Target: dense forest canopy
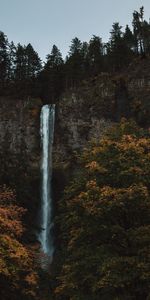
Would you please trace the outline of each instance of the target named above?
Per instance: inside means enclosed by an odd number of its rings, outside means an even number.
[[[33,48],[31,44],[24,46],[20,44],[16,45],[12,42],[9,42],[6,35],[0,31],[0,94],[15,94],[23,96],[26,95],[45,97],[49,102],[54,102],[58,100],[60,95],[64,89],[78,85],[83,79],[87,79],[92,76],[96,76],[103,72],[107,72],[114,73],[122,70],[130,64],[136,57],[140,56],[144,57],[150,55],[150,22],[144,19],[144,9],[142,6],[139,11],[134,11],[132,22],[132,29],[127,24],[124,30],[118,22],[113,23],[112,28],[110,31],[110,38],[107,43],[103,43],[102,39],[98,36],[93,35],[89,42],[82,42],[76,37],[72,39],[69,52],[67,56],[64,60],[60,51],[54,44],[51,51],[51,53],[46,56],[46,61],[43,65],[38,54]]]
[[[150,209],[150,197],[149,193],[150,181],[150,162],[149,158],[150,142],[146,132],[137,127],[135,123],[122,120],[121,123],[113,127],[100,141],[96,141],[88,146],[85,150],[79,157],[79,169],[73,180],[66,189],[64,197],[59,206],[59,213],[57,220],[60,227],[60,236],[61,244],[59,245],[60,257],[60,265],[58,269],[57,280],[57,284],[55,289],[56,299],[67,300],[128,300],[149,299],[150,293],[149,285],[150,277],[149,253],[150,239],[149,231]]]

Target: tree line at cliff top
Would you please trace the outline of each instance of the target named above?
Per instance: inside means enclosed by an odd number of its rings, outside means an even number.
[[[136,57],[140,56],[145,57],[150,55],[150,23],[144,19],[144,9],[142,6],[139,11],[133,11],[132,27],[132,31],[128,25],[126,25],[124,32],[118,22],[113,23],[108,43],[103,43],[101,37],[93,35],[89,42],[81,42],[76,36],[71,42],[70,49],[66,58],[63,60],[61,52],[56,45],[53,45],[51,53],[47,55],[44,66],[38,54],[30,43],[26,46],[22,46],[20,43],[16,46],[13,42],[9,42],[6,35],[0,31],[0,95],[13,94],[19,96],[40,96],[47,99],[52,102],[58,100],[60,95],[64,89],[77,86],[79,85],[81,81],[97,75],[103,72],[115,73],[122,70],[130,64]]]

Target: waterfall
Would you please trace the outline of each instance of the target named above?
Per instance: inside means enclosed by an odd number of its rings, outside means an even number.
[[[51,187],[52,169],[52,149],[54,132],[55,110],[55,105],[44,105],[41,110],[40,129],[42,149],[41,175],[42,176],[41,189],[41,201],[40,224],[40,232],[38,238],[41,244],[41,251],[52,259],[54,250],[52,230],[53,225],[52,218],[52,191]]]

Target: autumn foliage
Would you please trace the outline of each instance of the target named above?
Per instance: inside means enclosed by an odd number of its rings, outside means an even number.
[[[24,209],[16,205],[15,195],[14,191],[4,186],[0,188],[0,295],[0,299],[4,300],[7,299],[11,300],[26,299],[34,299],[36,295],[37,286],[38,282],[38,277],[35,271],[34,262],[34,256],[31,250],[28,246],[23,245],[22,240],[22,236],[24,229],[21,219],[23,214],[26,213]]]
[[[150,183],[150,141],[148,134],[137,128],[135,123],[123,121],[111,129],[106,136],[98,142],[91,143],[79,159],[80,163],[79,171],[74,180],[68,187],[60,205],[60,214],[57,220],[60,227],[60,238],[62,241],[59,251],[62,258],[62,267],[57,276],[57,286],[55,290],[56,299],[75,300],[125,300],[129,299],[138,300],[148,300],[150,296],[149,284],[150,282],[150,197],[149,193]]]

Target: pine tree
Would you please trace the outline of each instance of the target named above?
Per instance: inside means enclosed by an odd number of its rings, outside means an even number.
[[[52,103],[54,103],[58,100],[59,96],[62,91],[63,85],[63,62],[62,55],[60,51],[56,45],[53,45],[51,52],[48,56],[47,54],[47,60],[45,64],[44,69],[41,75],[42,87],[42,96]]]
[[[134,11],[133,16],[133,22],[132,20],[133,29],[135,40],[135,44],[136,52],[142,55],[145,53],[145,46],[144,33],[143,29],[144,21],[144,9],[143,5],[138,13],[138,11]]]
[[[90,69],[91,70],[90,74],[95,75],[99,73],[99,72],[103,70],[103,46],[101,38],[97,36],[93,35],[94,36],[90,39],[89,46],[89,51],[88,55],[89,59]]]
[[[134,37],[132,32],[128,25],[126,25],[125,30],[125,32],[123,36],[124,38],[124,40],[127,46],[130,50],[134,50]]]
[[[127,26],[126,29],[125,35],[122,31],[122,26],[120,26],[118,22],[116,23],[114,23],[112,27],[110,40],[108,44],[107,45],[107,50],[108,60],[110,68],[110,70],[116,71],[120,70],[128,65],[131,59],[132,52],[128,43],[129,35],[131,40],[131,32],[129,32],[129,28]]]
[[[46,61],[45,69],[59,68],[58,67],[63,64],[63,62],[62,55],[60,51],[56,45],[53,45],[51,52],[48,56],[47,54],[47,63]]]
[[[66,60],[66,74],[67,80],[69,85],[74,86],[80,82],[83,77],[84,71],[84,61],[83,52],[82,43],[76,36],[71,42],[71,44],[67,59]]]
[[[82,46],[82,42],[76,37],[73,39],[72,39],[69,53],[69,57],[74,56],[72,55],[77,55],[81,53]]]
[[[143,34],[144,48],[145,54],[150,54],[150,22],[148,23],[145,19],[143,22],[143,28],[142,32]]]
[[[16,48],[16,57],[15,66],[16,64],[15,71],[15,80],[18,81],[22,81],[26,79],[26,62],[27,64],[26,59],[25,50],[25,46],[23,46],[19,43]]]
[[[89,53],[89,44],[87,42],[83,42],[82,45],[81,54],[82,58],[83,70],[83,78],[85,79],[89,77],[90,73],[90,68]]]
[[[5,34],[1,31],[0,32],[0,89],[3,89],[5,86],[6,82],[8,78],[9,61],[8,54],[8,40]]]
[[[8,54],[9,60],[9,64],[8,77],[10,81],[13,81],[15,76],[15,70],[16,54],[16,48],[13,42],[13,40],[9,45]]]
[[[41,70],[41,61],[38,55],[35,51],[30,43],[26,46],[25,50],[26,62],[26,78],[29,79],[37,77],[39,73]]]

